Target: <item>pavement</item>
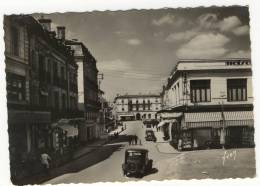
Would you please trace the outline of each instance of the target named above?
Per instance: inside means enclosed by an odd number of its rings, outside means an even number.
[[[53,184],[70,183],[84,183],[107,182],[113,182],[118,181],[122,182],[131,181],[137,181],[141,178],[129,177],[123,176],[122,171],[122,164],[124,161],[124,154],[126,149],[130,147],[140,147],[148,149],[149,151],[148,157],[153,160],[153,171],[143,177],[142,180],[150,181],[151,180],[180,179],[196,179],[213,178],[217,179],[226,178],[249,177],[255,177],[255,154],[254,149],[238,149],[222,150],[224,149],[194,151],[182,152],[178,152],[167,142],[160,140],[156,143],[144,140],[144,137],[146,128],[142,125],[141,121],[132,121],[126,123],[126,130],[120,133],[119,137],[103,145],[97,145],[99,148],[78,158],[59,168],[50,172],[51,176],[47,179],[33,183]],[[137,135],[142,141],[142,145],[129,145],[126,139],[126,135]],[[163,135],[159,132],[154,134],[160,139]]]
[[[214,179],[237,178],[251,178],[255,177],[256,173],[255,160],[255,153],[253,148],[247,148],[243,149],[233,149],[225,150],[221,149],[207,150],[191,151],[182,153],[175,157],[163,160],[159,163],[161,171],[160,172],[159,177],[163,177],[165,179],[179,179],[183,180],[192,179],[204,179],[209,178]]]
[[[91,142],[86,145],[82,146],[78,149],[73,152],[72,161],[64,165],[51,169],[48,174],[41,173],[33,176],[24,178],[18,181],[20,186],[20,184],[25,185],[30,184],[41,183],[45,181],[61,175],[65,172],[67,172],[66,167],[65,169],[63,168],[70,164],[85,156],[86,157],[87,155],[96,151],[107,143],[108,143],[108,134],[103,133],[98,140],[97,138],[96,140]],[[120,127],[116,129],[110,132],[112,133],[117,132],[120,134],[122,132],[122,128]]]

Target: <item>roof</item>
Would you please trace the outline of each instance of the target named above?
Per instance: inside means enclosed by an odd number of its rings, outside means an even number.
[[[133,151],[137,151],[148,152],[148,150],[143,148],[130,148],[126,149],[126,152]]]
[[[158,94],[141,94],[137,95],[120,95],[115,97],[115,99],[122,98],[139,98],[142,97],[140,98],[147,97],[160,97],[160,95]]]

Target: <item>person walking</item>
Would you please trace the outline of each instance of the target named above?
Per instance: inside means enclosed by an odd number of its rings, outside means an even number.
[[[46,153],[45,152],[41,154],[41,163],[44,167],[44,169],[45,173],[49,173],[50,164],[49,160],[50,162],[51,160],[50,156]]]
[[[137,145],[138,138],[136,134],[134,137],[135,146],[136,145]]]
[[[130,136],[128,136],[129,147],[131,145],[132,137]]]

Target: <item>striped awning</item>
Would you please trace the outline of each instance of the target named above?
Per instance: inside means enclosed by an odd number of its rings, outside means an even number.
[[[208,127],[217,128],[223,127],[223,118],[221,114],[221,112],[202,112],[198,113],[185,113],[185,121],[182,126],[184,128],[204,128]],[[254,126],[253,111],[237,111],[235,112],[224,112],[225,121],[225,125],[226,127],[237,126]]]

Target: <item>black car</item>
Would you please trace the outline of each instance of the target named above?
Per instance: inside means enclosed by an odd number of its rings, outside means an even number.
[[[148,158],[148,151],[147,149],[137,148],[130,148],[125,151],[125,160],[123,164],[122,165],[123,175],[129,176],[130,175],[134,175],[140,177],[144,176],[144,175],[152,170],[152,168],[153,160],[149,159]]]
[[[151,141],[156,142],[156,140],[157,140],[155,135],[153,131],[151,130],[146,130],[146,132],[145,137],[146,141]]]

